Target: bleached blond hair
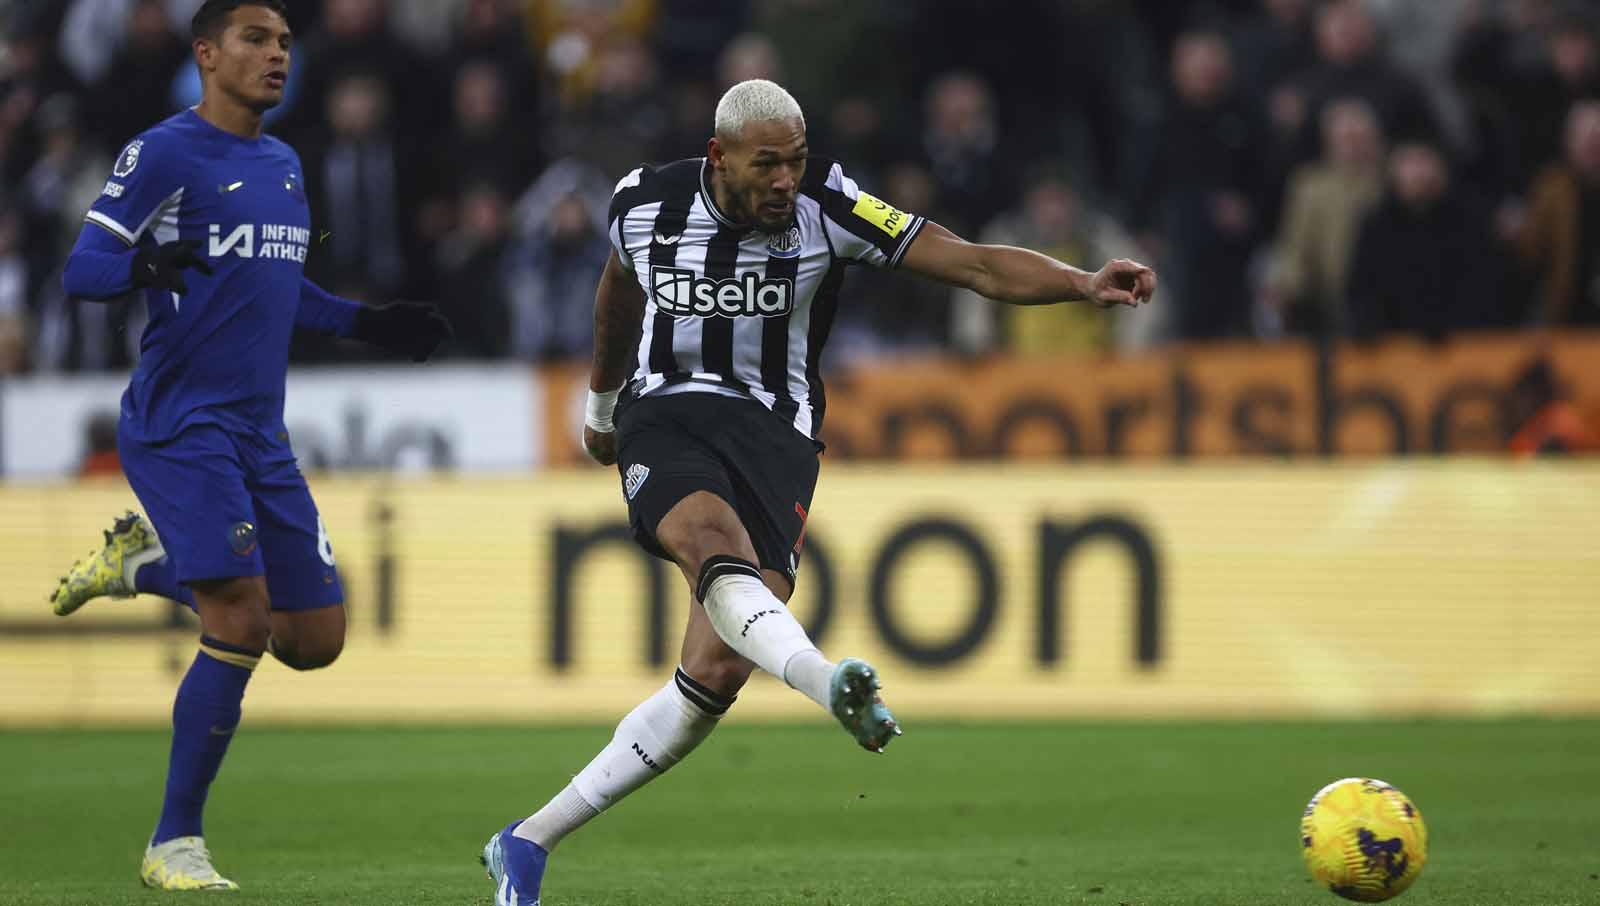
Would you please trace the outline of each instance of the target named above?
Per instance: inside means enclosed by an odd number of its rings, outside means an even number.
[[[774,82],[763,79],[752,79],[736,83],[724,93],[716,108],[715,115],[714,134],[724,141],[737,139],[749,123],[776,120],[799,119],[804,126],[804,117],[799,104],[789,92]]]

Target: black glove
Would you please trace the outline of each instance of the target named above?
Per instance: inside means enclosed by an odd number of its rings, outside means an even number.
[[[189,291],[181,272],[188,268],[194,268],[207,275],[214,274],[213,269],[205,257],[198,252],[200,242],[192,240],[177,240],[166,244],[154,245],[145,244],[136,251],[131,268],[130,276],[133,287],[158,287],[180,294],[185,294]]]
[[[357,310],[350,336],[361,341],[406,354],[415,362],[426,362],[444,339],[453,335],[448,320],[432,306],[424,303],[398,302],[383,306],[363,306]]]

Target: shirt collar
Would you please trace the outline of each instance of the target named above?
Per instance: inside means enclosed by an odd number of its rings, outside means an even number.
[[[708,158],[704,158],[700,176],[700,191],[706,208],[717,222],[726,227],[743,232],[751,230],[748,226],[738,223],[723,213],[718,206],[715,200],[710,181],[711,167]]]

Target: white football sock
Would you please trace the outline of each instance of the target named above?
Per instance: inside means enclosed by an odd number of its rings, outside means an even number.
[[[532,841],[549,851],[563,838],[681,760],[711,733],[723,713],[733,704],[690,678],[680,668],[672,681],[624,717],[609,744],[559,794],[515,829],[514,835]]]
[[[522,822],[513,832],[514,836],[529,840],[549,851],[563,838],[598,815],[599,811],[582,797],[573,784],[569,783],[551,800],[537,812]]]
[[[829,683],[834,665],[823,657],[785,605],[764,584],[759,570],[753,564],[730,557],[717,557],[707,561],[699,581],[699,596],[712,625],[726,644],[770,674],[778,677],[825,708],[829,708]]]
[[[786,663],[782,677],[787,684],[806,695],[824,708],[829,708],[831,700],[831,680],[836,664],[826,659],[819,650],[813,647],[793,654]]]

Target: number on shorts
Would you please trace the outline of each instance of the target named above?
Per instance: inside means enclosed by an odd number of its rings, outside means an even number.
[[[318,553],[321,560],[329,567],[335,566],[335,561],[331,541],[321,517],[319,514],[317,518],[318,540]]]

